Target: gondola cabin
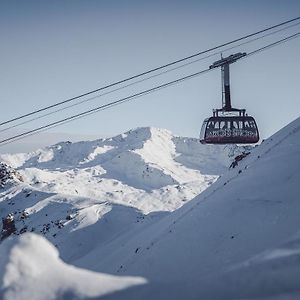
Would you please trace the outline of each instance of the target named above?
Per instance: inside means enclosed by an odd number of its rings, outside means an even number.
[[[205,119],[202,126],[200,136],[200,142],[203,144],[246,144],[257,143],[259,140],[259,134],[256,123],[253,117],[249,116],[216,116]]]
[[[247,55],[246,53],[241,53],[239,52],[217,61],[210,66],[210,69],[221,67],[222,81],[222,109],[213,109],[213,116],[204,120],[200,134],[200,142],[204,144],[248,144],[257,143],[259,140],[259,134],[257,125],[253,117],[247,115],[245,109],[238,109],[231,106],[229,67],[230,64]]]

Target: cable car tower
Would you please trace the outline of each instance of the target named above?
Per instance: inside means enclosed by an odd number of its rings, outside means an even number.
[[[204,144],[244,144],[257,143],[259,140],[259,132],[254,118],[246,114],[246,109],[241,109],[233,108],[231,104],[230,85],[230,70],[229,68],[230,64],[247,55],[248,54],[239,52],[217,61],[212,64],[209,68],[211,69],[221,67],[222,81],[222,109],[213,109],[213,116],[204,120],[200,134],[200,142]]]

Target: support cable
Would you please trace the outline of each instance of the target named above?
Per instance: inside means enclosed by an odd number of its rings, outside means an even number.
[[[160,66],[138,74],[121,80],[107,85],[93,90],[71,98],[33,111],[11,119],[0,123],[0,126],[16,121],[21,119],[41,112],[64,104],[70,102],[74,101],[85,96],[87,96],[100,91],[126,82],[131,80],[151,73],[165,68],[201,55],[223,47],[243,40],[248,38],[259,34],[279,27],[290,23],[300,19],[300,16],[295,18],[291,19],[255,32],[222,44],[208,49],[194,54]]]
[[[0,146],[2,146],[15,141],[23,138],[37,133],[66,123],[95,113],[123,103],[128,102],[132,100],[165,88],[206,73],[215,69],[206,69],[189,75],[163,84],[126,97],[117,100],[97,107],[74,115],[42,126],[2,140],[0,142]],[[269,44],[251,52],[245,56],[241,58],[241,60],[273,47],[286,42],[300,36],[300,32],[290,35],[290,36]]]
[[[110,91],[85,99],[73,104],[67,106],[36,117],[30,119],[11,126],[7,127],[3,129],[0,129],[0,133],[5,132],[11,129],[16,128],[21,126],[57,113],[64,111],[68,109],[91,101],[102,97],[109,94],[122,90],[126,88],[143,82],[157,77],[165,74],[185,67],[200,61],[202,61],[214,56],[228,51],[239,47],[253,42],[283,31],[299,25],[300,25],[300,22],[293,24],[269,33],[263,35],[245,42],[232,46],[223,50],[218,51],[204,57],[199,58],[181,65],[150,76],[128,84],[114,89]],[[223,97],[223,91],[222,94]]]

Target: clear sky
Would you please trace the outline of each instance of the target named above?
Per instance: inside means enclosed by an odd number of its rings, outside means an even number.
[[[192,54],[289,19],[300,16],[300,0],[257,0],[247,1],[239,0],[218,1],[214,0],[198,1],[157,0],[147,1],[122,0],[42,1],[6,1],[0,0],[0,90],[1,100],[0,121],[5,120],[30,111],[77,95],[110,83]],[[53,132],[99,136],[116,134],[139,126],[152,126],[166,128],[179,135],[198,137],[202,121],[211,114],[212,108],[221,107],[220,69],[204,75],[125,104],[51,130]],[[300,110],[299,91],[300,75],[300,38],[256,55],[232,65],[231,70],[232,101],[234,106],[247,109],[248,113],[256,118],[263,139],[298,117]],[[97,99],[57,116],[24,126],[29,129],[60,118],[151,87],[206,68],[220,57],[216,56],[186,68],[129,89]],[[275,36],[223,53],[227,55],[241,51],[251,51],[279,38],[300,31],[300,25]]]

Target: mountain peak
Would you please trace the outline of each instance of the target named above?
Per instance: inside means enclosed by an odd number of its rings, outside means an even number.
[[[63,142],[28,153],[0,155],[0,160],[10,165],[19,172],[30,189],[38,190],[44,193],[57,193],[90,198],[133,206],[147,213],[160,210],[174,210],[205,189],[227,170],[231,162],[233,154],[239,155],[245,148],[221,146],[204,146],[197,139],[175,136],[168,130],[151,127],[144,127],[131,130],[111,138],[99,139],[94,141],[70,142]]]
[[[56,273],[88,278],[99,286],[99,277],[90,277],[87,273],[73,272],[58,259],[56,248],[65,262],[94,271],[118,275],[142,276],[150,283],[111,295],[107,299],[148,299],[154,296],[158,299],[235,299],[278,295],[278,286],[288,287],[285,291],[293,293],[299,290],[299,265],[294,263],[299,255],[299,215],[300,205],[297,197],[299,181],[299,150],[300,118],[257,147],[234,168],[228,168],[233,158],[247,148],[233,145],[203,145],[196,139],[173,136],[169,131],[149,127],[132,130],[112,138],[80,143],[60,143],[31,153],[0,157],[18,166],[18,171],[24,178],[24,184],[3,187],[0,209],[4,217],[2,232],[3,241],[0,265],[7,287],[4,292],[27,290],[49,291],[48,280]],[[46,256],[54,264],[43,269],[45,276],[29,277],[27,270],[39,271],[39,266]],[[82,295],[78,281],[54,278],[51,282],[58,283],[58,292],[64,291],[64,287],[76,284],[80,291],[73,291]],[[56,247],[50,247],[42,238],[25,232],[35,232],[52,242]],[[44,256],[37,253],[37,247],[45,248]],[[87,285],[83,285],[83,291],[90,291]],[[28,259],[22,262],[23,254]],[[19,235],[15,239],[8,235]],[[26,286],[18,287],[24,281]]]

